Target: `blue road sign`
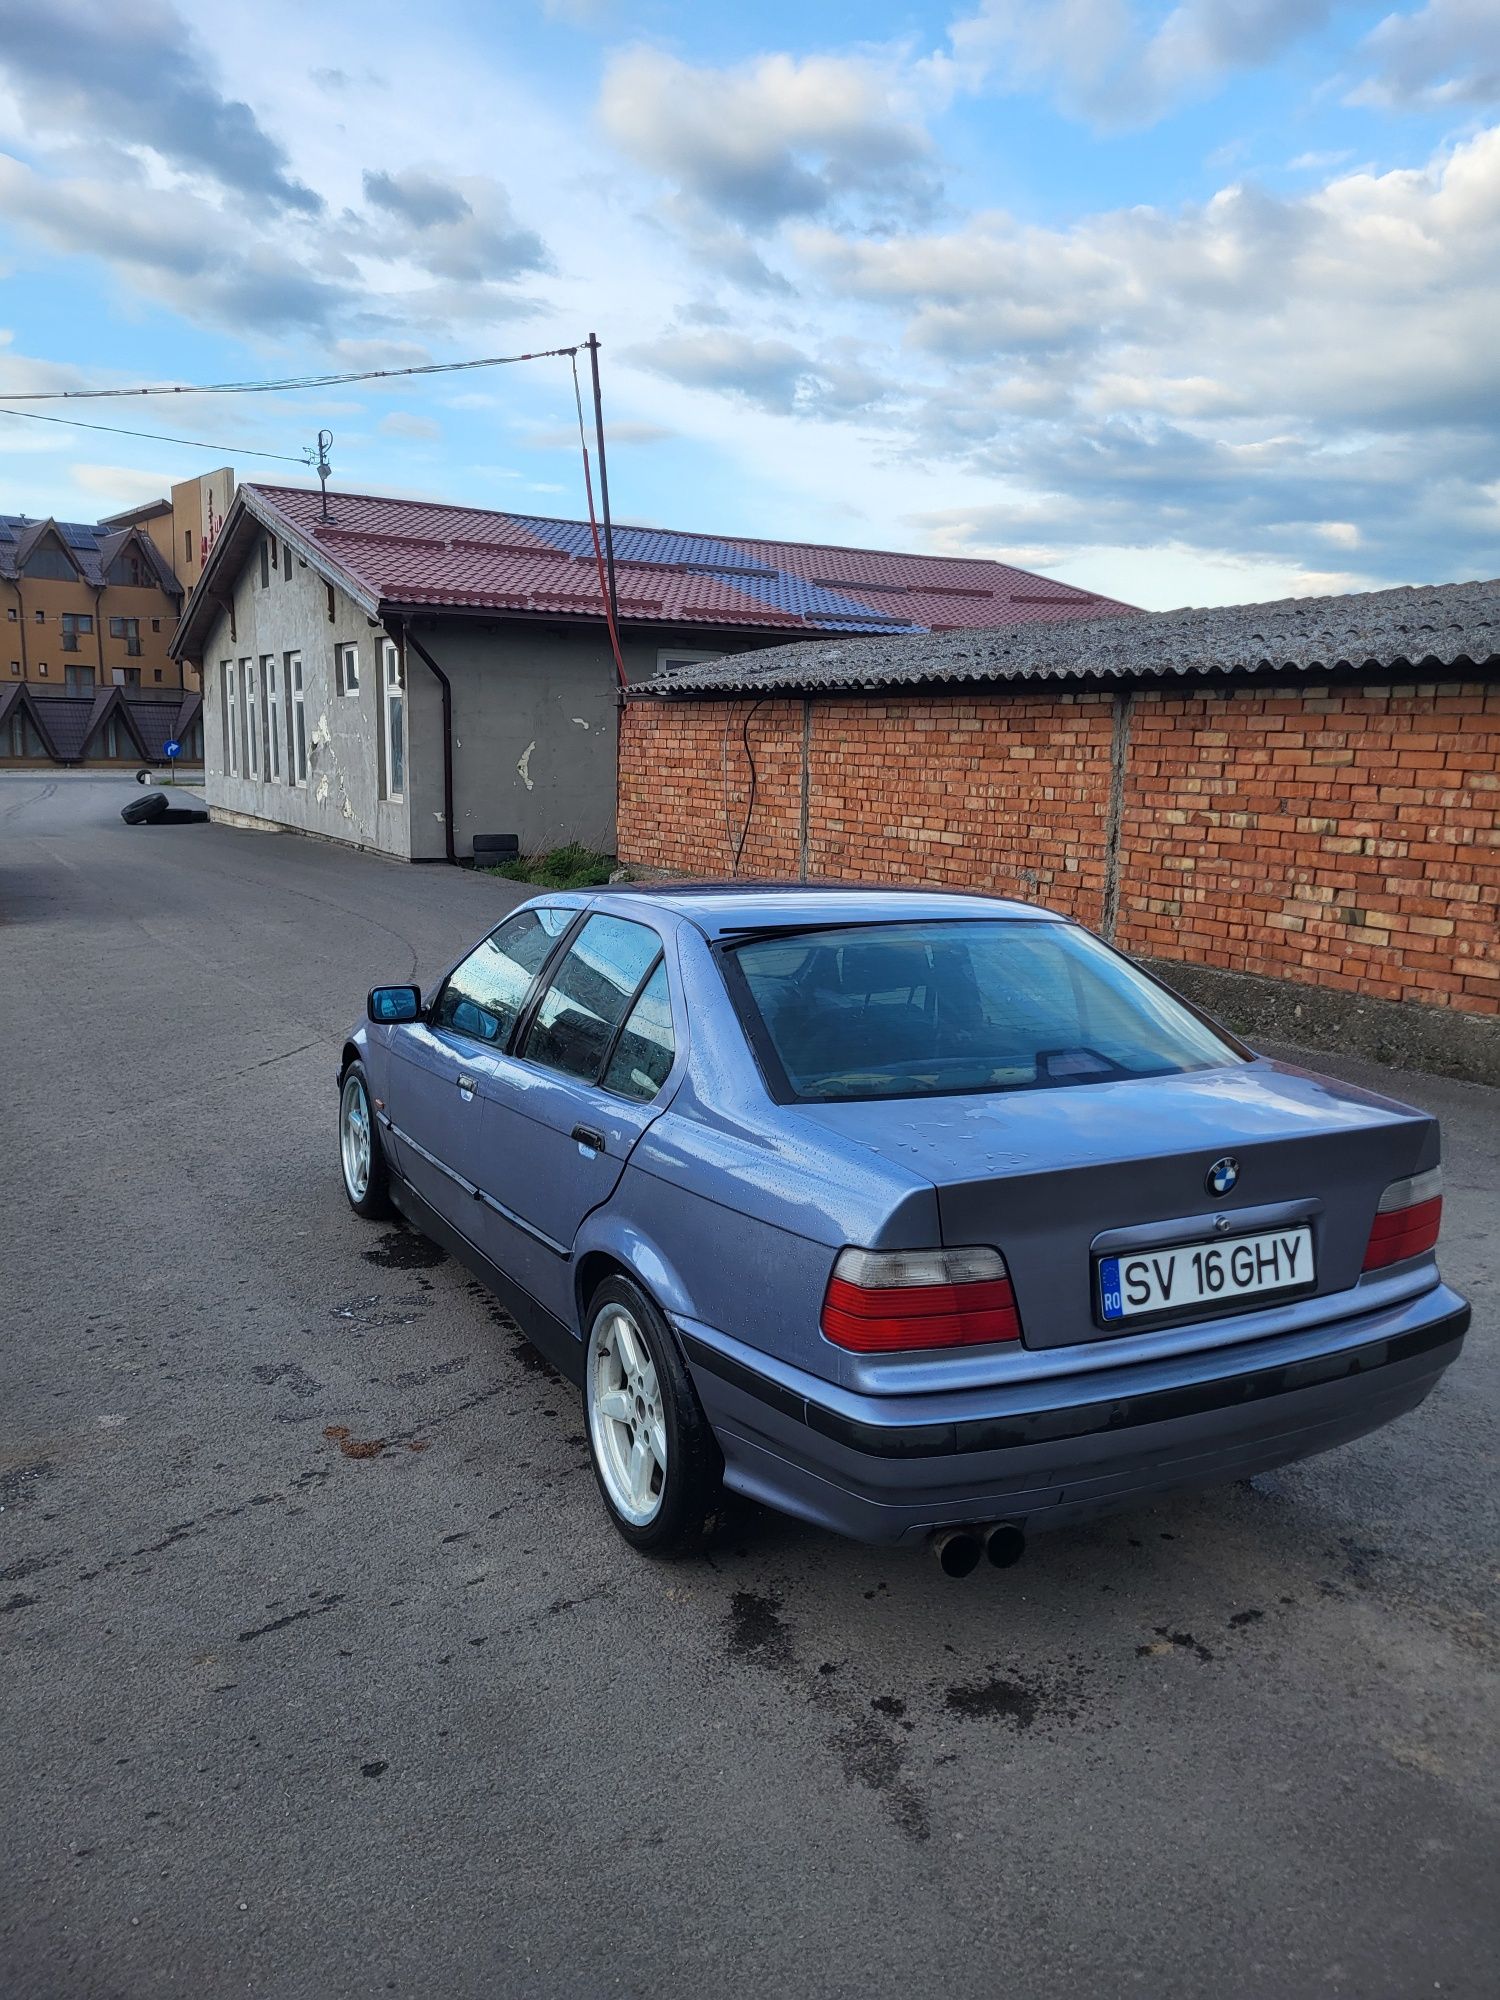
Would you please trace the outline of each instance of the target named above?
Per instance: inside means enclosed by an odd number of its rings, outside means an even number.
[[[182,747],[180,742],[174,739],[166,742],[163,746],[164,755],[169,759],[174,760],[180,756]]]

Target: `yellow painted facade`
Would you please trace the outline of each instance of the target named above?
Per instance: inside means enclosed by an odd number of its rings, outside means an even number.
[[[82,692],[120,685],[144,692],[199,689],[198,671],[172,659],[168,650],[182,603],[197,580],[236,487],[233,469],[224,468],[172,485],[171,498],[114,515],[98,525],[115,533],[132,529],[152,542],[178,578],[180,598],[163,587],[146,558],[127,540],[116,563],[127,580],[92,584],[80,575],[0,574],[0,688],[21,681],[41,692]],[[61,545],[43,536],[32,553],[43,558],[24,567],[53,570],[68,566],[41,554]]]

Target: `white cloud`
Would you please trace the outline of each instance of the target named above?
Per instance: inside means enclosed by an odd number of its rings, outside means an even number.
[[[442,425],[434,419],[414,412],[400,410],[389,413],[381,419],[378,428],[383,434],[405,440],[435,440],[443,435]]]
[[[1366,38],[1362,50],[1375,65],[1374,72],[1351,93],[1351,101],[1381,107],[1441,109],[1500,102],[1500,9],[1495,0],[1429,0],[1420,9],[1388,15]]]
[[[752,230],[768,228],[790,216],[819,215],[852,203],[877,214],[910,215],[929,206],[933,196],[932,148],[918,116],[911,85],[896,65],[872,57],[771,54],[731,69],[695,66],[661,50],[640,45],[610,58],[599,103],[606,134],[631,158],[709,213]]]
[[[168,496],[172,482],[185,476],[181,464],[170,470],[152,470],[97,463],[74,463],[68,468],[75,486],[100,501],[100,514],[120,511],[125,507]]]
[[[1207,94],[1234,71],[1264,66],[1297,40],[1319,29],[1333,10],[1333,0],[1182,0],[1165,14],[1125,0],[984,0],[977,10],[952,24],[948,50],[933,60],[961,87],[1047,91],[1066,112],[1104,127],[1147,125],[1185,98]]]
[[[915,459],[978,471],[1011,497],[989,507],[990,528],[1024,544],[1071,548],[1143,537],[1286,555],[1319,544],[1360,549],[1376,574],[1412,560],[1448,570],[1494,568],[1495,507],[1480,496],[1500,415],[1500,372],[1494,367],[1494,273],[1500,266],[1500,128],[1441,152],[1423,169],[1350,173],[1293,199],[1238,185],[1197,206],[1091,215],[1066,228],[1038,229],[992,213],[950,231],[870,241],[806,227],[794,239],[807,268],[852,303],[891,315],[907,350],[907,403],[891,421]]]
[[[315,213],[321,199],[290,172],[286,146],[266,130],[247,103],[224,96],[180,14],[165,0],[50,0],[42,7],[29,0],[0,0],[0,69],[8,73],[34,127],[43,131],[108,133],[119,143],[146,147],[163,161],[274,209]]]
[[[437,279],[461,283],[502,282],[547,268],[548,258],[540,236],[517,221],[506,187],[487,175],[447,177],[413,168],[395,171],[366,169],[362,177],[366,214],[346,217],[346,239],[352,249],[413,264]]]

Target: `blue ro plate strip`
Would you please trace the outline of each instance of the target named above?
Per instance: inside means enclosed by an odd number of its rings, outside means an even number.
[[[1123,1300],[1120,1277],[1120,1259],[1111,1257],[1100,1260],[1098,1265],[1101,1315],[1105,1320],[1115,1320],[1123,1317]]]

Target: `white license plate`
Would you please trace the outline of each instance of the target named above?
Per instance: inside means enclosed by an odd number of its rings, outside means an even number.
[[[1315,1279],[1311,1229],[1300,1226],[1221,1241],[1171,1246],[1100,1259],[1097,1266],[1101,1317],[1112,1322],[1138,1315],[1171,1312],[1203,1304],[1217,1305],[1308,1285]]]

